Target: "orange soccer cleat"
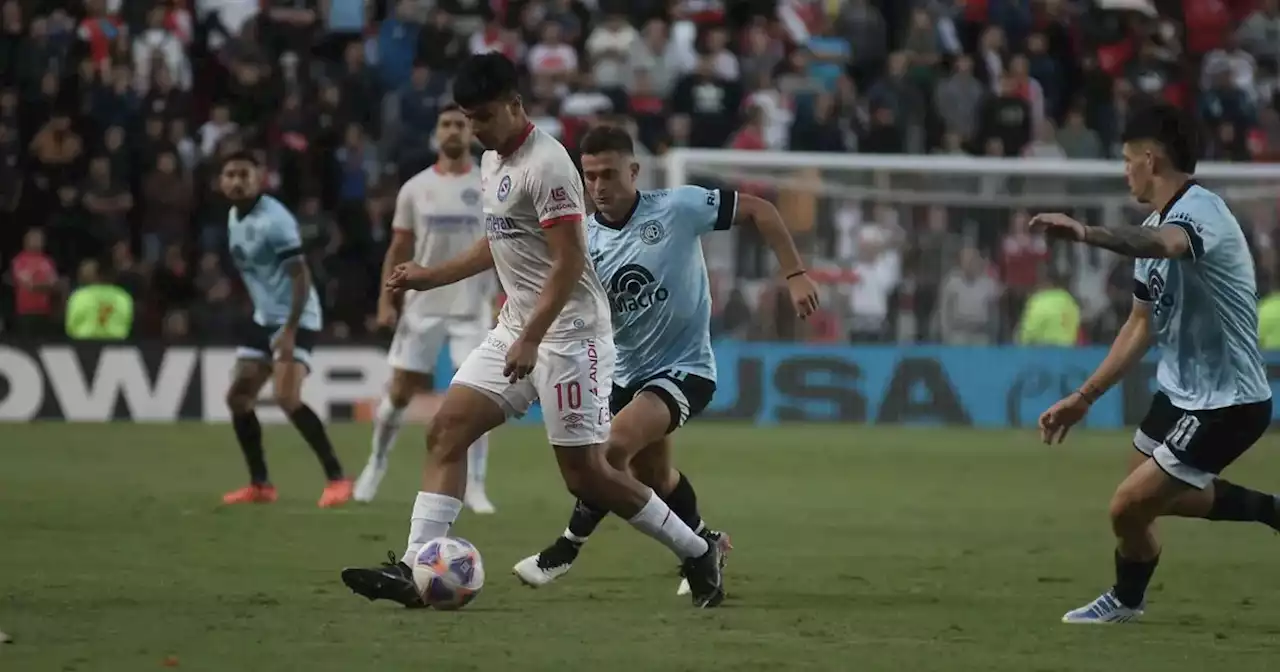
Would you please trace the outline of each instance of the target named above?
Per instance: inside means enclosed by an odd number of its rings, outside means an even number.
[[[347,503],[352,498],[353,490],[353,482],[349,479],[344,478],[337,480],[329,481],[324,490],[318,504],[319,508],[330,508],[340,506]]]
[[[228,493],[223,496],[222,500],[224,504],[265,503],[271,503],[277,501],[277,492],[274,486],[267,484],[251,484],[244,487]]]

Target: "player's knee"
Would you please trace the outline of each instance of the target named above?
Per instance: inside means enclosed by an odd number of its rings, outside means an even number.
[[[610,436],[606,445],[605,453],[608,463],[617,469],[626,470],[629,464],[645,447],[645,439],[638,433],[618,425],[611,427]]]
[[[300,392],[296,390],[275,390],[274,397],[277,406],[287,413],[291,413],[302,406],[302,402]]]
[[[1114,493],[1109,506],[1109,516],[1113,531],[1117,537],[1125,538],[1138,534],[1143,534],[1152,522],[1152,518],[1140,499],[1135,497],[1130,493],[1122,489]]]
[[[433,419],[427,431],[427,451],[431,460],[438,463],[459,461],[465,458],[467,450],[474,439],[465,416],[460,413],[446,411],[437,414]]]
[[[631,473],[639,481],[649,487],[659,491],[665,491],[671,470],[670,465],[661,445],[655,444],[644,449],[634,456],[629,463]]]
[[[239,381],[235,381],[228,390],[225,398],[225,402],[230,412],[234,414],[248,413],[254,409],[256,399],[254,395],[250,393],[248,386]]]
[[[581,500],[592,502],[608,502],[613,480],[611,476],[616,470],[606,461],[604,452],[601,448],[586,447],[577,459],[560,461],[562,478],[568,491]]]
[[[403,408],[409,404],[412,399],[414,391],[411,385],[406,381],[401,378],[397,377],[392,379],[387,390],[387,397],[389,402],[396,408]]]

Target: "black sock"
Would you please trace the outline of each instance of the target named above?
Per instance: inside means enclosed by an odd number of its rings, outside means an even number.
[[[245,459],[253,484],[264,484],[269,483],[268,471],[266,466],[262,442],[262,429],[258,418],[254,410],[243,413],[232,413],[232,422],[235,434]]]
[[[680,472],[680,477],[675,487],[662,498],[672,512],[685,523],[688,527],[696,532],[701,532],[704,526],[698,509],[696,492],[691,484],[684,474]]]
[[[568,525],[568,532],[583,541],[590,536],[609,513],[606,509],[595,507],[579,499],[576,503]],[[580,540],[574,542],[580,544]]]
[[[1135,608],[1141,605],[1144,599],[1146,590],[1159,561],[1159,556],[1148,561],[1137,561],[1123,558],[1117,550],[1115,556],[1115,566],[1116,582],[1113,588],[1114,596],[1126,607]]]
[[[343,478],[343,470],[331,444],[324,426],[320,419],[307,405],[303,404],[289,414],[290,421],[298,430],[318,457],[323,467],[327,479],[332,481]]]
[[[1221,479],[1214,479],[1214,498],[1211,508],[1206,516],[1207,520],[1223,521],[1261,522],[1273,528],[1280,529],[1280,516],[1277,511],[1277,500],[1273,495],[1252,490]]]

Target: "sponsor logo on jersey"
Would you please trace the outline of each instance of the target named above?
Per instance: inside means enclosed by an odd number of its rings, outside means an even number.
[[[451,229],[469,229],[479,226],[480,222],[476,216],[472,215],[427,215],[423,217],[426,228]]]
[[[564,201],[568,198],[564,187],[556,187],[551,190],[550,194],[553,201]]]
[[[501,202],[505,202],[511,191],[512,182],[509,175],[504,175],[499,184],[496,195],[498,200]]]
[[[487,237],[491,240],[512,238],[520,235],[520,232],[513,218],[496,215],[486,214],[485,227]]]
[[[466,188],[461,194],[461,199],[467,206],[474,206],[480,203],[481,195],[479,191],[471,188]]]
[[[652,273],[646,267],[636,264],[628,264],[620,268],[612,277],[609,284],[610,301],[614,313],[626,313],[644,309],[667,300],[670,292],[658,283]]]
[[[644,223],[641,228],[641,240],[646,244],[653,245],[661,241],[664,236],[664,230],[660,223],[655,220],[651,220]]]

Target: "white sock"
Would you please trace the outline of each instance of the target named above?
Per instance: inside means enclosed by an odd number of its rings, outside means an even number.
[[[381,400],[375,416],[372,444],[372,456],[377,460],[384,460],[392,450],[401,425],[404,408],[398,408],[393,405],[388,397],[384,396]]]
[[[483,492],[486,478],[488,450],[488,434],[486,433],[470,446],[468,452],[468,487]]]
[[[707,552],[708,548],[706,540],[699,536],[677,516],[673,514],[667,505],[654,492],[650,491],[648,501],[638,514],[628,521],[631,525],[645,534],[661,542],[676,554],[682,560],[701,556]]]
[[[450,496],[422,491],[417,494],[411,517],[410,531],[407,543],[407,550],[401,559],[407,564],[411,565],[416,554],[431,539],[447,535],[451,526],[463,508],[463,502]]]

